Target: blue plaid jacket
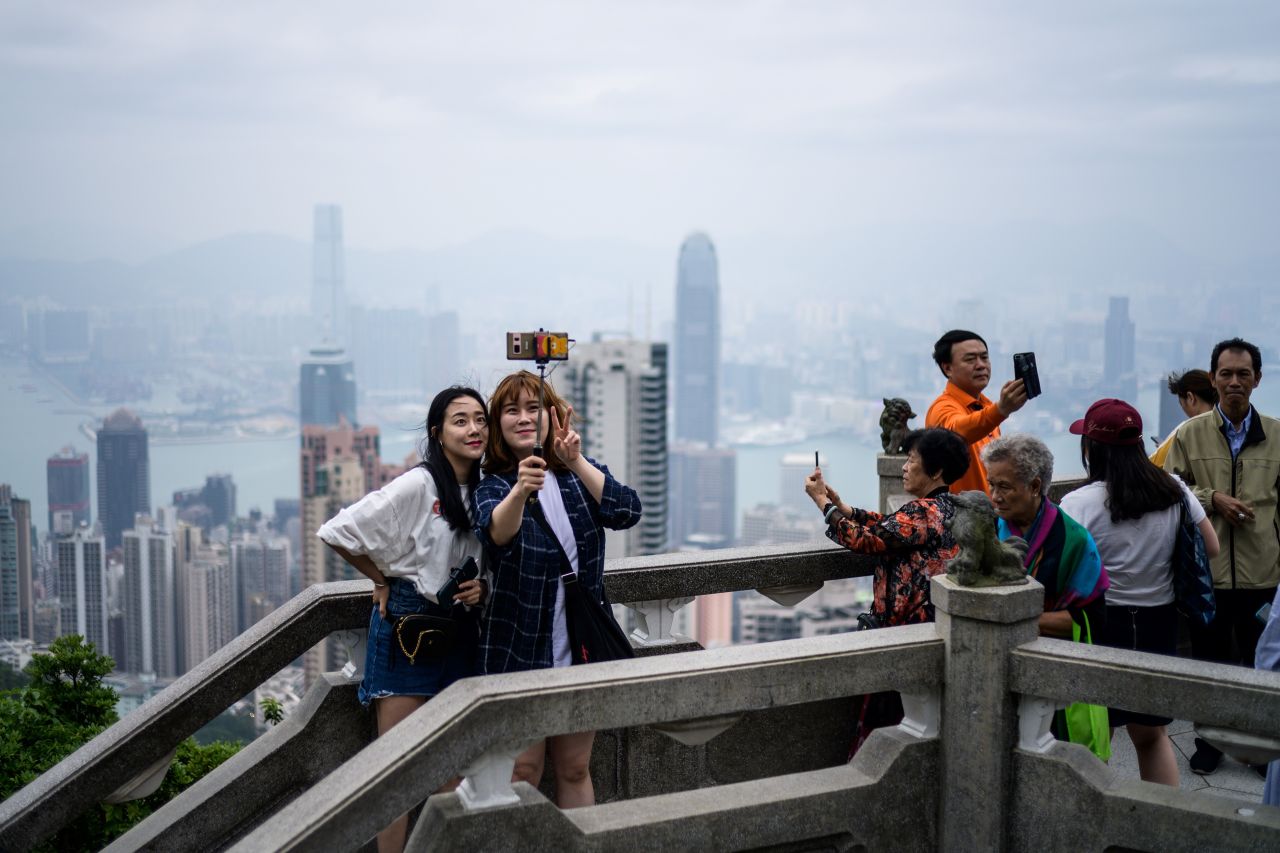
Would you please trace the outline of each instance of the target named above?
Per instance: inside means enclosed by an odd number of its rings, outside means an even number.
[[[552,630],[556,592],[561,569],[560,547],[526,507],[518,535],[506,546],[494,545],[488,530],[493,511],[515,486],[516,472],[486,476],[474,492],[474,529],[486,552],[494,583],[485,610],[479,659],[480,672],[487,674],[553,667]],[[598,506],[576,474],[556,472],[556,478],[576,540],[579,566],[578,577],[585,592],[605,603],[603,572],[605,549],[604,529],[625,530],[641,519],[641,505],[636,491],[613,478],[606,466],[587,460],[606,474],[602,498]]]

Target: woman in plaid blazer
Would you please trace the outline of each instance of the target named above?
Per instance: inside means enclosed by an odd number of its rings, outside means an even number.
[[[573,412],[548,384],[544,389],[547,413],[539,415],[539,378],[526,370],[507,376],[494,391],[489,406],[491,428],[484,467],[487,475],[475,492],[474,530],[486,550],[494,584],[483,621],[479,668],[487,674],[571,665],[572,660],[564,612],[563,565],[575,572],[584,592],[607,605],[603,583],[605,529],[628,529],[641,519],[641,504],[635,491],[613,479],[606,467],[582,455],[580,435],[572,428]],[[595,803],[589,765],[594,732],[555,736],[526,750],[516,761],[514,779],[539,785],[548,743],[554,758],[558,806],[566,808]],[[533,454],[539,422],[543,430],[546,459]]]

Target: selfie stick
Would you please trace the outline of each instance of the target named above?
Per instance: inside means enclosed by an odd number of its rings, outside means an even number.
[[[544,401],[545,374],[548,356],[539,356],[535,359],[539,374],[539,396],[535,440],[533,449],[534,455],[545,460],[543,453],[542,432]],[[528,503],[534,504],[538,502],[537,494],[530,496]]]

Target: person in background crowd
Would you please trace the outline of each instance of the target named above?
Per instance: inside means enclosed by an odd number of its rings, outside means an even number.
[[[1280,579],[1280,539],[1277,535],[1277,504],[1280,499],[1280,420],[1259,414],[1249,401],[1263,374],[1259,348],[1238,337],[1217,343],[1212,352],[1210,373],[1220,401],[1212,410],[1180,424],[1163,465],[1166,470],[1179,476],[1192,490],[1207,513],[1223,548],[1212,561],[1217,614],[1208,626],[1191,625],[1192,653],[1197,659],[1252,666],[1262,626],[1255,613],[1274,598]],[[1212,773],[1221,761],[1221,752],[1198,737],[1190,768],[1200,775]]]
[[[1073,621],[1083,626],[1086,611],[1092,628],[1100,628],[1104,617],[1104,595],[1110,582],[1090,532],[1048,499],[1048,492],[1052,477],[1053,457],[1047,446],[1039,439],[1026,434],[1015,434],[994,440],[984,448],[983,456],[991,489],[991,501],[999,517],[998,534],[1001,539],[1017,536],[1025,540],[1028,546],[1025,564],[1029,574],[1045,587],[1045,606],[1039,622],[1040,635],[1071,639]]]
[[[907,457],[902,469],[902,486],[914,499],[887,516],[845,504],[816,467],[805,483],[805,491],[825,517],[828,537],[854,552],[879,556],[874,572],[872,615],[875,627],[905,625],[933,621],[934,613],[930,598],[930,578],[946,571],[947,563],[960,552],[949,526],[955,514],[955,504],[947,486],[963,475],[969,466],[968,446],[956,433],[937,428],[913,431],[903,439]],[[851,757],[874,728],[898,724],[904,715],[899,695],[891,692],[866,696],[860,712],[850,753]]]
[[[539,378],[528,371],[519,371],[501,380],[490,400],[491,433],[484,466],[488,475],[476,490],[474,530],[488,553],[495,581],[483,622],[479,666],[484,674],[570,666],[573,660],[565,612],[562,565],[576,574],[584,593],[607,605],[603,576],[606,529],[623,530],[641,521],[641,503],[635,490],[616,481],[606,467],[581,454],[581,436],[572,428],[573,412],[548,383],[544,390],[546,411],[539,411]],[[562,808],[594,805],[594,789],[589,767],[595,731],[561,734],[536,743],[515,759],[514,780],[539,785],[548,747],[552,753],[556,780],[556,803]],[[540,420],[546,459],[535,455]]]
[[[1209,373],[1198,369],[1192,369],[1181,374],[1171,373],[1168,378],[1168,391],[1178,398],[1179,405],[1188,418],[1211,411],[1217,403],[1218,397]],[[1150,457],[1151,461],[1157,465],[1162,467],[1177,430],[1176,426]]]
[[[1081,436],[1081,455],[1089,483],[1063,497],[1060,508],[1087,528],[1094,539],[1111,583],[1105,594],[1106,622],[1095,632],[1095,641],[1106,646],[1175,656],[1178,630],[1172,572],[1172,559],[1183,506],[1204,537],[1207,554],[1214,556],[1220,550],[1217,538],[1198,500],[1180,480],[1153,464],[1142,452],[1142,419],[1131,405],[1116,399],[1102,399],[1090,406],[1084,418],[1073,423],[1069,432]],[[1110,708],[1110,726],[1126,728],[1135,748],[1142,780],[1178,787],[1178,768],[1167,728],[1173,719]]]
[[[970,463],[966,473],[950,485],[950,492],[973,490],[988,491],[988,481],[981,457],[981,451],[986,444],[1000,436],[1000,424],[1026,404],[1027,396],[1023,380],[1012,380],[1002,385],[998,401],[994,402],[982,394],[991,379],[991,367],[987,344],[978,334],[964,330],[950,330],[935,343],[933,358],[948,381],[944,389],[927,410],[925,424],[926,428],[943,428],[955,432],[969,445]]]

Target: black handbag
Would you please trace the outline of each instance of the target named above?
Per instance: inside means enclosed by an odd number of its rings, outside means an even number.
[[[564,585],[564,607],[573,663],[582,664],[634,658],[635,652],[622,629],[614,618],[611,609],[588,594],[579,581],[558,538],[543,514],[541,506],[536,504],[529,507],[535,518],[556,546],[561,558],[561,579]]]
[[[1194,624],[1202,627],[1211,624],[1216,614],[1216,603],[1211,569],[1203,538],[1197,526],[1189,518],[1185,496],[1180,505],[1180,514],[1171,564],[1176,609]]]
[[[394,625],[394,634],[400,649],[411,665],[415,664],[419,658],[432,661],[444,658],[452,648],[457,628],[455,620],[451,618],[424,614],[410,614],[397,619]]]

